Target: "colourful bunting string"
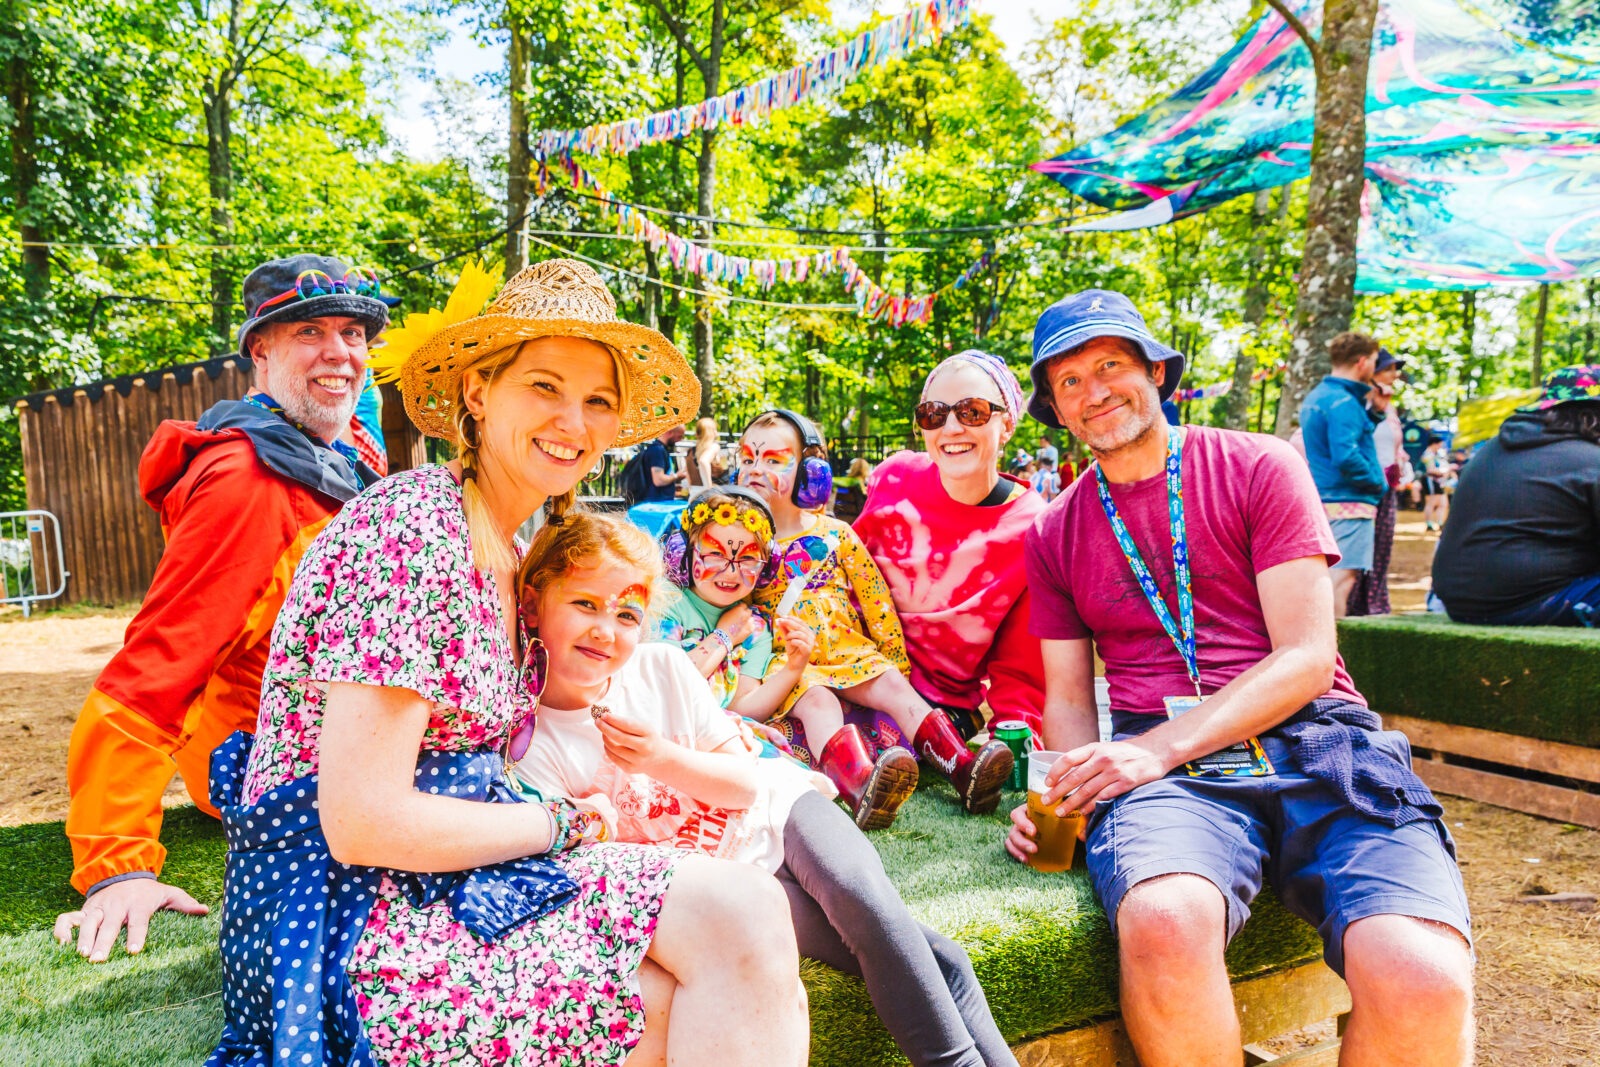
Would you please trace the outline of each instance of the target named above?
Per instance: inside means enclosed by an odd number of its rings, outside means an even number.
[[[954,280],[929,294],[896,296],[876,284],[842,246],[824,251],[786,259],[755,259],[723,253],[668,231],[631,205],[618,199],[569,155],[563,154],[554,162],[566,172],[574,188],[591,193],[603,212],[616,218],[619,232],[648,243],[655,252],[664,249],[672,267],[724,285],[753,282],[767,291],[780,282],[801,284],[814,274],[821,275],[839,272],[862,317],[896,326],[928,323],[937,300],[962,288],[988,269],[993,255],[986,251]],[[549,160],[542,161],[537,174],[537,191],[541,196],[550,188]]]
[[[1230,394],[1233,384],[1233,379],[1228,379],[1205,386],[1190,388],[1181,388],[1177,391],[1176,398],[1180,403],[1195,400],[1215,399]],[[1283,372],[1286,368],[1285,364],[1280,363],[1274,366],[1259,369],[1252,374],[1251,381],[1254,383]]]
[[[662,111],[644,117],[565,130],[546,130],[538,136],[535,153],[549,158],[569,151],[593,154],[603,150],[626,155],[639,147],[680,138],[701,129],[713,129],[724,122],[737,127],[755,124],[773,112],[832,94],[858,77],[865,70],[892,62],[970,21],[972,0],[926,0],[902,15],[790,70],[697,104]]]

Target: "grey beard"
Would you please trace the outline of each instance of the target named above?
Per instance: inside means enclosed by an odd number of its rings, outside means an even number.
[[[274,394],[274,398],[282,407],[287,416],[330,442],[340,437],[352,420],[359,397],[359,386],[353,383],[351,393],[345,400],[330,404],[319,403],[311,399],[305,379],[293,378],[288,383],[288,388]]]
[[[1098,443],[1089,441],[1082,433],[1078,435],[1096,456],[1110,455],[1139,443],[1156,427],[1164,420],[1158,405],[1152,414],[1147,408],[1144,424],[1124,439]]]

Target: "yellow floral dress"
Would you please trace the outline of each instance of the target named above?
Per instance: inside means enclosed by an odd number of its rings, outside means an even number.
[[[903,632],[886,582],[867,549],[848,524],[829,516],[817,515],[809,528],[792,537],[775,539],[773,549],[781,558],[805,538],[821,538],[831,549],[830,558],[821,564],[830,572],[817,586],[801,595],[793,613],[816,631],[817,642],[801,679],[778,710],[778,715],[785,715],[804,692],[816,684],[839,690],[864,682],[893,669],[909,676],[910,667]],[[757,604],[774,612],[792,581],[805,581],[784,567],[777,579],[755,596]],[[787,660],[788,649],[776,649],[767,675],[779,670]]]

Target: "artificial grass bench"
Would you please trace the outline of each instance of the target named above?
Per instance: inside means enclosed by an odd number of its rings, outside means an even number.
[[[118,949],[108,964],[90,965],[54,943],[48,930],[56,914],[79,903],[66,884],[71,858],[59,823],[0,830],[0,1061],[8,1065],[165,1064],[198,1063],[208,1053],[221,1029],[220,967],[216,945],[224,847],[219,825],[191,807],[168,812],[163,836],[171,850],[164,877],[214,907],[206,919],[158,915],[145,953],[131,958]],[[1022,1063],[1116,1064],[1133,1062],[1118,1027],[1115,943],[1083,871],[1043,875],[1008,860],[1001,845],[1007,806],[989,818],[961,815],[948,784],[932,780],[919,789],[894,826],[871,836],[916,917],[956,938],[967,948],[1003,1033],[1017,1046]],[[1318,961],[1321,948],[1314,931],[1265,894],[1228,952],[1248,1041],[1260,1040],[1349,1010],[1342,986]],[[879,1023],[860,982],[809,960],[803,966],[812,1019],[812,1064],[845,1067],[904,1063]],[[1294,1063],[1332,1062],[1298,1055]]]
[[[1339,624],[1339,648],[1354,681],[1390,727],[1404,731],[1412,742],[1416,771],[1433,789],[1600,829],[1600,631],[1579,628],[1474,626],[1452,622],[1440,613],[1343,619]]]

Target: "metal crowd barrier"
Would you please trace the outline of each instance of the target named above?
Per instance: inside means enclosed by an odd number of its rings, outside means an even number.
[[[32,603],[56,599],[64,593],[69,575],[64,565],[64,553],[59,521],[51,512],[40,510],[0,512],[0,593],[0,603],[20,603],[25,618],[30,615]],[[41,590],[41,581],[50,588]]]

